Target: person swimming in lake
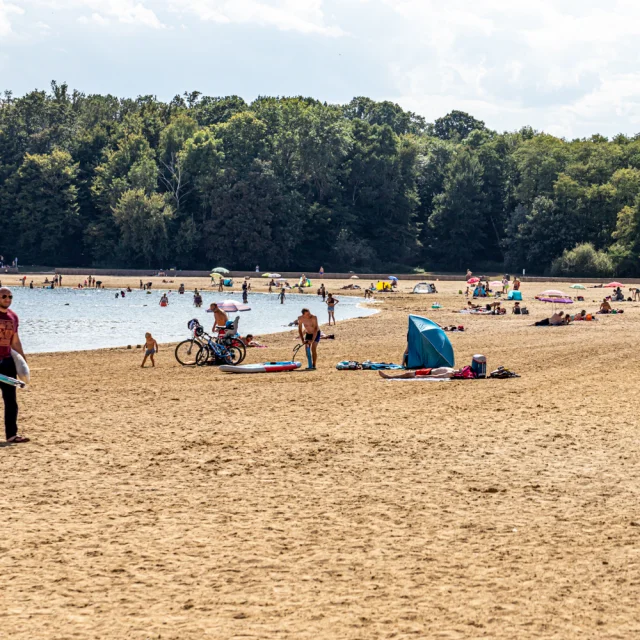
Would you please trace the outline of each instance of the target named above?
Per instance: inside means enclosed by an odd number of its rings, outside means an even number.
[[[158,343],[153,337],[151,333],[147,332],[145,335],[145,354],[140,368],[144,368],[147,358],[150,358],[151,363],[153,368],[155,365],[154,355],[158,352]]]
[[[163,294],[159,302],[160,306],[166,306],[169,304],[169,300],[167,294]]]

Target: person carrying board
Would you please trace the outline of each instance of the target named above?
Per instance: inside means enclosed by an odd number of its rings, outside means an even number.
[[[13,295],[10,289],[3,286],[0,290],[0,374],[15,379],[17,375],[17,370],[11,352],[12,348],[26,360],[18,333],[19,321],[17,314],[10,310]],[[17,394],[16,387],[5,383],[0,383],[1,390],[4,403],[4,411],[6,438],[8,443],[23,443],[28,442],[29,438],[19,436],[17,424],[18,412]]]

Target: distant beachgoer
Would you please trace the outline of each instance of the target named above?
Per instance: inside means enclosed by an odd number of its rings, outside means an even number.
[[[310,313],[309,309],[302,309],[302,312],[298,319],[298,328],[300,340],[310,349],[311,355],[311,361],[306,369],[315,370],[317,365],[317,346],[320,340],[320,331],[317,317]]]
[[[200,308],[202,306],[203,300],[201,295],[196,289],[196,292],[193,299],[194,305],[196,308]]]
[[[467,280],[471,278],[473,274],[471,270],[469,269],[467,269],[466,276]]]
[[[388,374],[383,371],[378,372],[381,377],[385,379],[410,379],[418,377],[425,377],[441,379],[445,379],[452,378],[456,373],[460,373],[461,369],[457,370],[449,367],[440,367],[431,369],[429,368],[420,369],[413,371],[407,371],[401,374],[393,375]]]
[[[516,277],[513,282],[513,288],[515,291],[519,291],[521,284],[520,280]]]
[[[325,302],[326,294],[327,296],[325,285],[322,283],[319,289],[318,294],[322,297],[322,301]]]
[[[319,272],[320,277],[323,277],[325,272],[324,273],[324,269],[321,265]]]
[[[331,326],[332,319],[334,325],[336,324],[334,312],[335,312],[335,306],[340,302],[329,293],[326,301],[328,313],[329,322],[327,323]]]
[[[605,298],[601,304],[600,307],[599,313],[606,314],[611,313],[612,309],[612,308],[608,300]]]
[[[286,295],[285,289],[286,288],[282,287],[279,297],[281,304],[284,304],[285,299]]]
[[[223,292],[224,288],[224,282],[222,278],[220,278],[218,282],[218,290],[219,292]]]
[[[144,286],[142,279],[140,279],[139,284],[139,288],[142,290]]]
[[[180,294],[184,294],[185,292],[185,287],[183,283],[181,283],[179,287],[178,292]]]
[[[29,288],[32,289],[34,288],[34,282],[32,279],[30,282]]]
[[[159,301],[160,306],[166,306],[169,304],[169,300],[167,295],[166,293],[161,296],[160,303]]]
[[[145,335],[145,354],[142,362],[141,367],[144,368],[147,358],[150,358],[151,363],[154,368],[155,364],[154,356],[158,351],[158,343],[153,337],[151,333],[147,332]]]
[[[247,334],[247,335],[243,340],[244,343],[246,347],[251,348],[264,348],[267,346],[258,342],[252,334]]]
[[[10,308],[14,296],[9,288],[3,287],[0,290],[0,374],[13,378],[17,377],[16,365],[11,354],[12,349],[19,353],[26,360],[23,348],[18,334],[19,318]],[[0,384],[1,391],[4,403],[4,415],[6,438],[8,443],[24,443],[30,440],[25,437],[19,436],[17,424],[18,410],[16,387],[5,384]]]
[[[259,273],[260,272],[259,265],[256,265],[255,270],[256,273]]]

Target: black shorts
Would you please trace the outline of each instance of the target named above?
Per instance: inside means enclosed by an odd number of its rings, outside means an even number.
[[[311,342],[313,338],[313,334],[311,334],[307,333],[305,336],[305,342]],[[320,339],[320,332],[318,331],[315,341],[317,343],[319,343]]]

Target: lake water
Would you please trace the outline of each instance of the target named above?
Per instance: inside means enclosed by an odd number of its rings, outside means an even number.
[[[203,293],[203,306],[197,310],[193,305],[193,295],[190,291],[181,296],[175,292],[169,294],[170,305],[164,308],[159,306],[159,300],[164,290],[155,290],[150,293],[134,290],[123,298],[115,298],[116,289],[32,289],[13,288],[14,298],[12,309],[20,316],[20,333],[26,353],[87,350],[141,344],[146,331],[150,331],[159,343],[176,342],[189,337],[187,322],[196,317],[208,332],[212,327],[213,315],[205,312],[210,303],[230,299],[241,303],[241,293]],[[276,294],[249,294],[250,311],[237,314],[229,313],[230,319],[240,315],[239,332],[244,335],[248,333],[259,335],[287,330],[286,325],[297,318],[303,307],[309,308],[324,324],[327,320],[326,305],[314,294],[288,294],[282,306]],[[340,301],[335,312],[337,321],[374,314],[374,310],[357,306],[364,299],[337,295]]]

